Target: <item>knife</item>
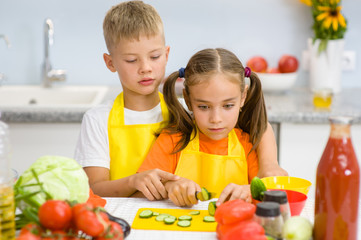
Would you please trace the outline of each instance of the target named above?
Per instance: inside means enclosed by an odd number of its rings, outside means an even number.
[[[196,191],[195,195],[197,200],[204,201],[211,200],[209,199],[216,198],[214,197],[218,194],[213,192],[209,192],[204,188],[202,188],[201,191]]]

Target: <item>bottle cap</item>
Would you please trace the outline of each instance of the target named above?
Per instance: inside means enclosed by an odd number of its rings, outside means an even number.
[[[276,202],[280,204],[284,204],[288,202],[287,196],[286,192],[282,191],[265,191],[263,201],[266,202]]]
[[[257,204],[256,213],[256,215],[266,217],[275,217],[280,215],[280,206],[278,203],[274,202],[262,202]]]

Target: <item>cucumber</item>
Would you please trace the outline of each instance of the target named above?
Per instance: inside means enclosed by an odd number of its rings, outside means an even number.
[[[208,211],[209,215],[214,216],[217,206],[216,205],[216,201],[211,201],[210,203],[209,201],[208,207]]]
[[[266,187],[260,178],[256,177],[254,177],[251,182],[250,187],[252,198],[259,201],[262,201],[263,199],[264,192],[267,191]]]
[[[192,219],[192,217],[187,215],[184,215],[177,218],[179,219],[177,220],[181,221],[186,220],[191,221]]]
[[[201,189],[201,193],[204,201],[206,201],[210,199],[210,195],[207,189],[203,187]]]
[[[157,212],[153,212],[153,216],[158,216],[160,214]]]
[[[140,218],[149,218],[153,216],[153,212],[150,210],[143,210],[139,215]]]
[[[203,221],[206,222],[215,222],[215,218],[212,216],[204,216]]]
[[[173,224],[176,220],[176,217],[172,216],[174,217],[168,217],[164,218],[164,223],[168,225],[169,225]]]
[[[189,227],[191,224],[191,222],[187,220],[180,220],[182,221],[178,221],[177,224],[178,226],[183,227]]]
[[[200,211],[192,211],[188,214],[193,215],[199,215],[200,213]]]

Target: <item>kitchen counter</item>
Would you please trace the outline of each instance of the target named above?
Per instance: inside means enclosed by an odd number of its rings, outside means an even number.
[[[354,118],[354,124],[361,124],[361,103],[360,99],[361,89],[343,89],[341,93],[334,96],[331,110],[318,110],[313,107],[312,100],[312,96],[310,91],[306,89],[296,89],[283,93],[265,93],[265,99],[269,121],[276,124],[285,122],[294,123],[303,123],[307,124],[322,123],[328,123],[328,117],[332,115],[347,115]],[[80,123],[87,108],[60,108],[52,107],[42,108],[29,106],[27,107],[8,109],[0,109],[2,121],[10,123]],[[108,101],[115,98],[121,87],[109,87],[108,93],[103,101]]]

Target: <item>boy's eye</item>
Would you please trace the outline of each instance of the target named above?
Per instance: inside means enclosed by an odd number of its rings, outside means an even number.
[[[127,59],[125,60],[127,63],[131,63],[136,62],[136,59]]]

